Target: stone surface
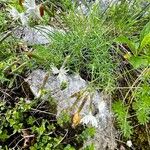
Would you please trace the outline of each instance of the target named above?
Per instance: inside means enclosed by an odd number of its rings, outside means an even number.
[[[64,31],[63,30],[59,30],[54,28],[50,26],[45,26],[39,25],[37,26],[33,27],[35,28],[31,27],[18,27],[13,33],[13,35],[17,38],[22,39],[22,41],[27,43],[28,45],[41,44],[47,44],[51,42],[51,37],[54,33],[58,32],[64,34]]]
[[[69,107],[74,103],[76,99],[75,97],[71,98],[70,97],[74,94],[87,87],[87,83],[78,75],[71,76],[67,76],[68,83],[67,88],[66,88],[63,90],[61,90],[61,84],[59,80],[56,75],[50,75],[47,82],[45,85],[45,89],[47,90],[47,93],[51,94],[54,99],[57,100],[58,104],[57,105],[57,114],[58,114],[63,110],[67,109]],[[43,82],[44,78],[46,74],[47,73],[42,70],[38,69],[38,70],[33,71],[26,80],[29,84],[32,92],[35,96],[36,97],[38,97],[38,93],[41,86]],[[94,105],[97,106],[99,101],[101,100],[100,94],[97,92],[96,92],[93,97],[93,101],[92,99]],[[90,102],[87,102],[81,112],[81,114],[85,115],[88,114],[88,107]],[[49,95],[48,94],[41,97],[44,99],[47,99]],[[80,102],[79,102],[78,106],[82,103]],[[73,113],[77,110],[75,110],[71,113]]]
[[[115,146],[113,128],[111,118],[112,120],[112,116],[109,110],[108,104],[106,102],[107,96],[95,90],[92,100],[93,111],[96,118],[98,122],[98,127],[96,130],[96,134],[94,138],[93,139],[89,139],[85,144],[85,146],[91,143],[94,143],[96,147],[96,150],[105,150],[107,146],[110,149],[114,149]],[[48,94],[44,95],[41,97],[43,100],[49,98],[47,97],[51,95],[56,101],[57,103],[57,116],[62,112],[60,111],[65,110],[71,107],[76,100],[78,98],[74,97],[70,97],[74,94],[88,87],[88,83],[84,80],[78,75],[67,75],[67,82],[68,80],[67,86],[65,89],[61,90],[61,85],[60,81],[57,77],[57,75],[55,75],[51,74],[48,79],[44,87]],[[34,71],[24,80],[29,84],[31,90],[35,97],[38,97],[39,91],[40,88],[43,83],[46,73],[45,71],[39,69]],[[87,101],[84,106],[81,112],[81,117],[83,117],[89,113],[89,107],[91,103],[91,101]],[[77,111],[82,101],[79,101],[78,103],[70,113],[73,114]],[[101,102],[102,102],[106,103],[106,107],[102,108],[100,112],[98,107],[100,103]]]
[[[98,4],[100,9],[103,11],[104,11],[110,6],[116,3],[117,2],[119,1],[117,0],[86,0],[87,3],[86,4],[81,1],[79,1],[79,6],[77,7],[77,11],[82,14],[87,15],[88,15],[93,5],[93,4],[97,3]]]

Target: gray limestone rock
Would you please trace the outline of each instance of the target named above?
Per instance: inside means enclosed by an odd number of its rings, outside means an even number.
[[[51,42],[51,37],[53,34],[58,32],[63,34],[66,33],[62,30],[59,30],[54,28],[50,26],[45,26],[39,25],[34,27],[21,27],[15,28],[17,29],[13,31],[13,35],[17,38],[21,39],[22,41],[27,43],[28,45],[41,44],[47,44]]]
[[[92,95],[92,101],[87,100],[81,112],[81,117],[83,117],[89,114],[89,106],[91,106],[91,101],[93,108],[94,112],[93,113],[96,118],[98,123],[98,127],[96,129],[96,133],[94,138],[89,140],[84,144],[85,146],[91,143],[94,143],[96,150],[105,150],[107,146],[110,149],[114,149],[115,147],[114,132],[112,121],[112,116],[110,110],[109,112],[109,107],[107,101],[109,101],[108,96],[105,95],[95,90],[94,94],[88,93]],[[60,81],[57,77],[57,75],[50,74],[44,87],[44,88],[47,92],[47,94],[41,96],[41,99],[46,99],[50,96],[54,98],[56,100],[57,106],[57,116],[59,116],[60,112],[69,108],[73,105],[77,98],[72,96],[76,93],[87,88],[88,88],[88,83],[84,80],[78,75],[66,75],[67,81],[67,86],[66,88],[62,90]],[[29,85],[31,90],[35,97],[39,97],[39,90],[42,84],[47,73],[45,71],[38,69],[39,70],[34,70],[25,80]],[[78,102],[78,103],[69,114],[73,114],[75,113],[82,102],[82,100]],[[101,108],[98,107],[101,106]]]

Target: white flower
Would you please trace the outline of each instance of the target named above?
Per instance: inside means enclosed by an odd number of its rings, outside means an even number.
[[[126,144],[128,147],[132,147],[132,143],[131,140],[128,140]]]
[[[86,124],[91,124],[92,126],[97,128],[98,127],[98,123],[95,117],[93,116],[91,110],[88,115],[87,115],[81,119],[81,123],[85,124],[88,125]]]
[[[12,9],[9,11],[11,16],[13,17],[13,20],[18,20],[19,18],[23,26],[27,26],[28,24],[28,20],[27,16],[23,13],[19,13],[17,10],[17,8],[16,10],[13,6]]]
[[[68,70],[66,69],[62,66],[60,69],[60,70],[56,67],[55,66],[51,66],[52,72],[54,75],[58,74],[57,78],[60,80],[60,83],[68,81],[67,80],[67,75],[66,77]]]
[[[58,77],[61,83],[63,82],[67,82],[67,72],[69,71],[64,68],[60,68],[59,72]]]
[[[26,13],[30,16],[34,17],[35,18],[40,18],[41,20],[40,10],[40,6],[38,5],[36,5],[35,0],[25,0],[23,4],[23,5],[26,9]]]
[[[59,69],[57,67],[53,66],[51,66],[52,73],[55,74],[53,75],[59,74]]]

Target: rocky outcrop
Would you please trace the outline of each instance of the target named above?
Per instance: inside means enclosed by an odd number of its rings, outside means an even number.
[[[92,90],[91,92],[87,90],[89,95],[93,96],[91,100],[87,100],[83,108],[80,113],[82,118],[88,114],[89,112],[89,107],[91,107],[92,102],[93,114],[96,118],[98,123],[98,127],[96,129],[96,133],[94,138],[93,139],[89,139],[85,144],[85,146],[93,142],[97,150],[104,150],[108,147],[110,149],[114,149],[115,145],[114,135],[114,131],[112,121],[112,117],[111,112],[110,112],[108,103],[110,100],[108,96],[97,91],[93,92]],[[71,108],[77,99],[74,95],[79,92],[88,89],[88,83],[84,80],[78,75],[67,75],[66,77],[67,81],[67,85],[65,89],[61,89],[61,83],[57,75],[50,74],[48,78],[44,86],[45,87],[43,87],[47,94],[43,94],[40,99],[46,99],[50,96],[56,100],[57,106],[57,110],[56,114],[58,117],[60,113],[64,110],[70,110],[67,108]],[[35,97],[38,98],[39,96],[39,90],[43,84],[44,81],[47,74],[45,71],[39,69],[32,72],[25,81],[29,84],[31,90]],[[67,113],[74,114],[80,106],[82,102],[82,100],[77,103],[77,105],[70,111]]]

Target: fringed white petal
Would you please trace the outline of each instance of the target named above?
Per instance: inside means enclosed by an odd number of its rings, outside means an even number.
[[[65,82],[67,82],[67,74],[68,70],[62,67],[61,67],[59,71],[59,73],[58,77],[60,81],[60,83]]]
[[[51,66],[52,73],[55,74],[53,75],[59,74],[59,69],[57,67],[53,66]]]
[[[82,124],[87,124],[85,125],[90,124],[94,127],[97,128],[98,127],[98,123],[96,119],[97,118],[93,116],[91,112],[89,112],[89,114],[82,118],[81,121]]]
[[[61,69],[59,71],[58,68],[54,66],[51,66],[52,72],[54,75],[58,74],[57,78],[60,80],[60,83],[65,82],[67,82],[67,74],[68,70],[63,67],[59,68]]]

